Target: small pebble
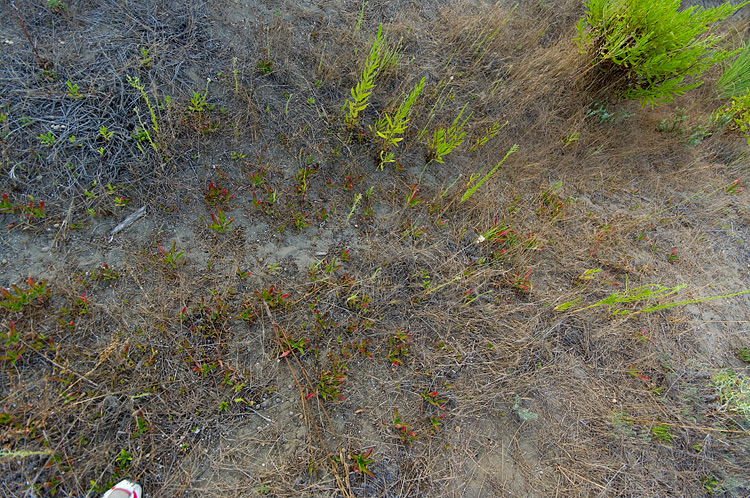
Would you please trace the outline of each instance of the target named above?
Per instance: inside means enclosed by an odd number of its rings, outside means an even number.
[[[460,426],[456,426],[454,429],[456,433],[460,433],[461,429]]]

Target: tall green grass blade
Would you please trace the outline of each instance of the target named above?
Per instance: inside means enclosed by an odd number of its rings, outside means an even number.
[[[719,96],[726,99],[743,95],[750,87],[750,44],[745,44],[743,49],[733,62],[726,67],[716,85]]]
[[[483,183],[491,177],[510,155],[516,152],[519,148],[518,144],[514,144],[508,151],[501,161],[500,161],[478,182],[467,190],[462,197],[460,202],[463,202],[470,198]]]

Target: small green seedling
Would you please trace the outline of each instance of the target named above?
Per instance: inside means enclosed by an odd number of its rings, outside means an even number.
[[[256,296],[261,298],[271,309],[277,308],[288,307],[288,305],[284,300],[289,297],[289,293],[284,293],[279,289],[272,285],[272,286],[253,292]]]
[[[40,134],[38,137],[42,144],[47,146],[51,146],[55,144],[56,142],[56,138],[52,131],[49,131],[45,134]]]
[[[152,62],[152,57],[150,54],[150,50],[145,47],[140,47],[140,53],[141,57],[140,62],[142,68],[147,68],[151,66]]]
[[[379,167],[381,170],[383,169],[385,164],[395,163],[396,161],[395,157],[395,153],[391,152],[386,152],[381,150],[380,153],[380,162]]]
[[[278,332],[280,348],[279,359],[283,358],[293,353],[302,356],[305,354],[304,346],[310,341],[303,337],[301,337],[295,340],[287,333],[281,330]]]
[[[552,186],[546,189],[540,196],[540,205],[536,212],[540,216],[545,216],[551,221],[562,219],[564,213],[563,210],[566,205],[570,204],[571,198],[562,196],[563,188],[563,183],[559,181]]]
[[[248,176],[254,186],[258,186],[262,185],[265,181],[265,177],[266,173],[264,168],[261,168],[252,172],[248,173]]]
[[[531,291],[532,287],[531,283],[529,282],[529,278],[532,272],[532,269],[529,269],[522,277],[520,270],[512,282],[512,286],[520,292],[527,293]]]
[[[0,202],[0,213],[8,214],[12,214],[16,209],[15,205],[11,203],[7,194],[8,193],[2,192],[2,199]]]
[[[440,399],[438,391],[431,391],[427,387],[421,394],[424,400],[431,405],[436,407],[441,410],[445,410],[445,406],[444,406],[447,401],[446,399]]]
[[[273,70],[273,61],[269,59],[264,58],[264,59],[259,60],[257,64],[257,68],[260,73],[265,75],[270,74]]]
[[[708,493],[712,495],[716,494],[719,490],[719,482],[713,474],[709,474],[700,478],[700,480],[703,487]]]
[[[0,300],[0,305],[12,312],[17,312],[30,305],[43,303],[50,297],[50,291],[47,287],[47,281],[34,282],[30,277],[27,281],[28,288],[24,290],[20,289],[17,285],[13,284],[8,288],[0,288],[0,296],[2,296],[2,300]]]
[[[580,133],[577,131],[573,131],[560,141],[562,142],[564,147],[565,147],[576,141],[578,141],[580,137]]]
[[[123,470],[128,468],[132,459],[132,457],[130,453],[123,448],[120,453],[116,458],[116,462],[119,469]]]
[[[410,189],[406,199],[406,203],[407,207],[414,207],[421,203],[423,200],[418,194],[420,190],[418,184],[414,184]]]
[[[207,96],[209,83],[211,82],[211,78],[207,78],[206,88],[204,93],[202,94],[196,90],[193,90],[191,98],[191,103],[187,106],[187,110],[196,113],[202,113],[205,109],[212,110],[215,105],[207,103]]]
[[[410,428],[409,425],[405,424],[401,419],[397,408],[394,412],[393,423],[393,427],[398,430],[398,434],[402,441],[407,444],[411,447],[413,443],[418,437]]]
[[[718,395],[719,402],[721,410],[726,410],[734,412],[746,418],[750,419],[750,378],[743,374],[739,374],[730,369],[723,369],[712,376],[713,383]]]
[[[157,111],[152,104],[150,99],[145,90],[145,84],[141,82],[138,77],[132,77],[128,74],[126,78],[130,86],[137,90],[148,107],[151,119],[151,129],[147,128],[142,121],[138,107],[134,107],[134,111],[138,119],[140,126],[136,128],[133,135],[137,142],[137,147],[141,150],[140,142],[148,142],[157,153],[160,147],[154,139],[158,139],[160,135],[160,129],[157,117]]]
[[[351,209],[346,219],[347,223],[348,223],[350,219],[353,215],[356,208],[362,197],[362,194],[356,194],[354,198],[354,201]]]
[[[157,245],[157,250],[164,256],[159,260],[172,267],[176,268],[177,264],[181,259],[185,253],[184,251],[176,252],[176,241],[174,241],[171,248],[168,252],[159,245]]]
[[[80,89],[79,85],[73,83],[69,80],[67,80],[66,83],[68,89],[67,92],[68,96],[69,96],[74,99],[79,99],[82,97],[80,93]]]
[[[33,196],[29,195],[30,202],[27,206],[23,206],[23,212],[24,216],[28,219],[37,218],[45,218],[45,205],[44,201],[40,201],[38,207],[34,205],[34,200]]]
[[[222,208],[218,208],[218,215],[211,213],[213,223],[209,224],[209,228],[210,228],[220,233],[231,230],[231,223],[235,221],[234,218],[227,218]]]
[[[207,190],[203,192],[204,194],[204,198],[207,204],[212,206],[221,205],[227,205],[229,201],[235,197],[235,195],[228,195],[226,188],[221,188],[210,181]]]
[[[435,433],[439,432],[439,429],[442,424],[442,420],[446,415],[447,414],[443,413],[438,416],[430,416],[429,419],[430,423],[432,427],[432,432]]]
[[[347,367],[338,360],[332,360],[332,366],[330,370],[321,372],[316,391],[307,396],[307,400],[317,394],[326,401],[330,399],[333,400],[337,399],[342,400],[346,399],[339,391],[340,387],[345,383],[346,377]]]
[[[104,125],[99,126],[100,135],[104,141],[109,142],[113,136],[114,132],[108,130],[106,126]]]
[[[140,410],[136,416],[136,429],[131,436],[132,439],[136,438],[141,435],[148,431],[149,431],[150,427],[148,423],[143,416],[143,414]]]
[[[350,454],[349,457],[353,462],[352,469],[355,473],[361,473],[366,474],[373,478],[375,478],[374,474],[366,467],[375,461],[372,459],[368,458],[371,454],[374,448],[375,447],[371,447],[366,453]]]
[[[744,185],[740,185],[740,178],[737,178],[734,182],[725,188],[725,192],[728,194],[739,194],[745,190],[745,186]]]
[[[411,335],[400,331],[397,331],[395,335],[389,338],[389,350],[387,358],[395,367],[403,364],[406,357],[408,357],[408,350],[411,343],[410,339]]]
[[[67,7],[67,4],[60,0],[47,0],[47,4],[50,9],[53,13],[58,14],[62,13]]]

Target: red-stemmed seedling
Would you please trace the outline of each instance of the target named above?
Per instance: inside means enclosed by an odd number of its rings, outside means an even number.
[[[231,230],[231,223],[235,221],[234,218],[227,218],[223,210],[220,207],[218,210],[218,215],[211,213],[213,223],[209,224],[209,228],[213,229],[220,233]]]
[[[366,474],[373,478],[375,478],[374,474],[366,467],[375,460],[368,458],[371,454],[374,448],[375,447],[371,447],[366,453],[350,454],[349,457],[353,462],[352,469],[355,473],[361,473]]]
[[[231,195],[227,192],[226,188],[222,188],[212,183],[214,182],[209,182],[208,188],[203,192],[206,203],[211,206],[223,205],[227,205],[229,201],[235,197],[235,195]]]
[[[397,409],[394,410],[393,426],[398,432],[400,439],[411,447],[413,443],[418,437],[410,428],[410,426],[402,421],[400,417]]]
[[[408,349],[411,343],[410,339],[411,335],[410,334],[406,334],[398,330],[395,335],[389,338],[389,351],[387,358],[395,367],[403,364],[404,360],[408,355]]]

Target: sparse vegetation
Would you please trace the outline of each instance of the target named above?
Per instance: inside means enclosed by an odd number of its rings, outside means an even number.
[[[6,496],[97,496],[125,476],[140,480],[146,496],[409,497],[496,496],[747,496],[749,425],[746,323],[750,320],[747,118],[742,42],[749,6],[678,10],[675,2],[613,1],[565,2],[471,2],[279,4],[269,9],[237,2],[41,2],[17,0],[4,4],[0,81],[0,472]],[[578,41],[586,56],[577,53],[574,28],[585,10]]]

